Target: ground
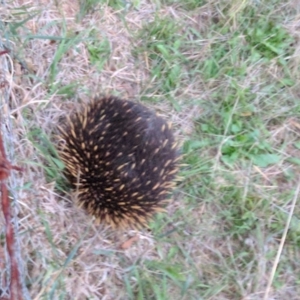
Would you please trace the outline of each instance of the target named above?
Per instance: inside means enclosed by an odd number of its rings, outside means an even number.
[[[0,56],[0,93],[1,129],[9,160],[25,169],[21,174],[14,172],[8,182],[17,229],[17,249],[25,299],[213,299],[217,300],[298,299],[300,292],[300,222],[299,218],[300,150],[300,67],[300,6],[298,1],[262,0],[152,0],[89,0],[85,1],[3,0],[0,9],[0,50],[9,49],[10,53]],[[180,141],[183,157],[180,178],[166,213],[157,214],[150,224],[150,230],[136,230],[117,231],[95,222],[85,212],[73,205],[71,194],[61,192],[62,165],[55,157],[55,135],[60,119],[81,101],[86,101],[96,93],[111,94],[141,102],[155,110],[173,123],[176,138]],[[7,296],[8,288],[4,281],[9,266],[5,252],[4,216],[0,213],[0,293]]]

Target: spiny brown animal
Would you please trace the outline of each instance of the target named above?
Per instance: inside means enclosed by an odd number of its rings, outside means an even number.
[[[61,138],[64,142],[59,146],[59,155],[65,166],[65,172],[71,183],[77,191],[77,200],[80,207],[84,207],[88,212],[96,217],[99,222],[103,221],[115,227],[125,227],[138,228],[146,224],[155,212],[162,211],[173,186],[178,167],[179,154],[170,124],[142,104],[110,96],[96,99],[88,103],[83,104],[79,110],[69,117],[59,128]]]

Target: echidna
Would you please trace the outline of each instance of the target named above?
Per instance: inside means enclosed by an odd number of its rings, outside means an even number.
[[[64,141],[59,149],[60,158],[64,162],[66,175],[77,192],[78,205],[85,208],[90,214],[95,216],[99,221],[103,221],[115,227],[122,227],[127,226],[135,228],[145,225],[155,212],[161,211],[169,196],[178,167],[178,149],[170,125],[162,118],[141,104],[111,96],[93,100],[89,103],[82,104],[81,108],[71,116],[67,118],[63,125],[59,126],[60,136]]]

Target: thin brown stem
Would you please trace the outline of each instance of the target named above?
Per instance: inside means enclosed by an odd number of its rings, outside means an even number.
[[[15,246],[14,231],[12,219],[11,214],[11,209],[9,200],[7,187],[5,181],[9,176],[12,169],[21,171],[20,167],[12,166],[6,158],[1,132],[0,133],[0,174],[1,192],[2,208],[5,220],[6,226],[6,240],[7,250],[9,255],[10,261],[10,273],[11,277],[10,284],[10,300],[21,300],[23,299],[18,265],[15,253]]]

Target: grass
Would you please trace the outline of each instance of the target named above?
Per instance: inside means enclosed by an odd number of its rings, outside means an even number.
[[[293,201],[299,181],[300,145],[299,58],[299,35],[297,29],[297,12],[294,1],[244,1],[200,0],[108,1],[47,2],[43,7],[33,0],[22,6],[22,1],[5,4],[5,13],[0,8],[0,42],[11,49],[10,58],[0,57],[1,69],[9,84],[9,93],[0,93],[1,110],[12,112],[2,128],[11,159],[26,168],[22,176],[15,177],[10,184],[18,213],[20,249],[24,270],[24,285],[33,299],[246,299],[297,299],[299,292],[299,256],[300,238],[299,203]],[[141,101],[163,114],[174,123],[176,137],[182,142],[183,166],[180,172],[182,179],[175,190],[173,202],[169,205],[167,214],[158,214],[150,225],[150,231],[117,232],[103,226],[97,226],[83,212],[72,205],[69,195],[61,195],[57,188],[64,188],[60,176],[62,167],[50,142],[57,123],[79,98],[86,99],[95,92],[110,93]],[[139,239],[125,250],[119,245],[137,235]],[[4,243],[2,230],[0,234],[2,248]],[[284,230],[288,223],[289,229],[285,236]],[[5,223],[0,215],[0,225]]]

